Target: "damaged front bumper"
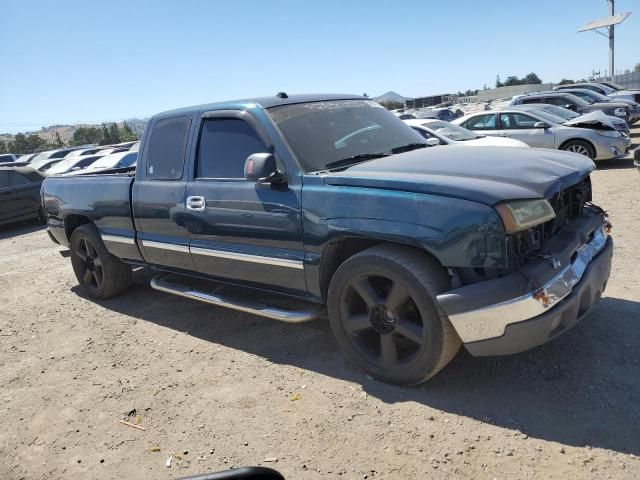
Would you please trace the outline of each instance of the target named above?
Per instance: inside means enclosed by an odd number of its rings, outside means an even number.
[[[437,297],[438,302],[468,350],[475,356],[503,355],[521,352],[542,344],[558,335],[577,323],[600,297],[606,286],[611,267],[613,244],[599,215],[590,214],[566,226],[550,243],[547,257],[530,262],[512,274],[462,287],[442,294]]]

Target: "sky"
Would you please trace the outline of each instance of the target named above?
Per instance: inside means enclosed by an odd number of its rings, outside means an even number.
[[[497,74],[503,80],[510,75],[523,76],[533,71],[544,81],[587,77],[593,69],[603,71],[608,67],[608,40],[592,32],[576,33],[587,20],[608,16],[607,0],[449,0],[445,1],[427,0],[325,0],[319,1],[261,0],[118,0],[100,1],[0,0],[3,21],[0,33],[2,52],[0,83],[0,132],[30,131],[53,124],[88,123],[146,117],[163,110],[216,101],[275,94],[280,91],[291,93],[346,93],[379,95],[392,90],[410,98],[494,86]],[[616,71],[631,68],[640,61],[640,1],[616,0],[616,12],[635,11],[616,31]]]

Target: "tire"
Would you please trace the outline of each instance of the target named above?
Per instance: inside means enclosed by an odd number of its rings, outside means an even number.
[[[415,385],[432,377],[454,358],[460,347],[461,342],[449,320],[440,310],[435,299],[436,295],[450,289],[450,283],[448,275],[444,268],[427,253],[408,247],[382,245],[369,248],[347,259],[336,271],[330,283],[327,300],[329,317],[332,330],[338,343],[347,357],[374,377],[384,382],[401,385]]]
[[[102,240],[96,227],[92,224],[85,224],[76,228],[71,235],[70,244],[72,267],[80,285],[92,298],[101,299],[111,298],[124,290],[132,284],[132,271],[130,267],[108,252]]]
[[[572,140],[562,145],[561,150],[569,151],[575,153],[581,154],[587,156],[591,159],[594,160],[596,156],[595,148],[589,143],[585,141],[581,140]]]

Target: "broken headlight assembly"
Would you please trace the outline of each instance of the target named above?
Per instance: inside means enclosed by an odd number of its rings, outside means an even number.
[[[502,220],[506,233],[510,234],[526,230],[534,226],[548,221],[554,219],[556,215],[552,206],[546,199],[511,201],[498,204],[495,208]]]

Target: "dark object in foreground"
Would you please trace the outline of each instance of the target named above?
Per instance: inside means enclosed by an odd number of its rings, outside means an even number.
[[[587,157],[559,151],[523,148],[432,146],[409,126],[368,98],[340,95],[284,95],[193,107],[156,115],[148,122],[134,172],[47,178],[42,191],[51,239],[70,248],[72,266],[80,284],[93,298],[106,299],[128,289],[133,265],[153,270],[152,289],[289,323],[318,319],[326,307],[333,332],[345,355],[377,379],[396,384],[415,384],[431,378],[454,357],[462,344],[474,355],[508,354],[531,348],[551,339],[579,321],[604,291],[610,270],[612,246],[604,211],[591,203],[590,173],[595,165]],[[304,303],[296,311],[290,307],[292,297]],[[255,302],[256,292],[262,292],[269,302]]]
[[[264,467],[241,467],[243,468],[234,469],[215,473],[198,475],[189,477],[184,477],[179,480],[284,480],[284,477],[278,471]]]
[[[32,219],[43,218],[42,210],[40,200],[40,187],[46,175],[27,167],[0,167],[0,225],[8,224]]]

